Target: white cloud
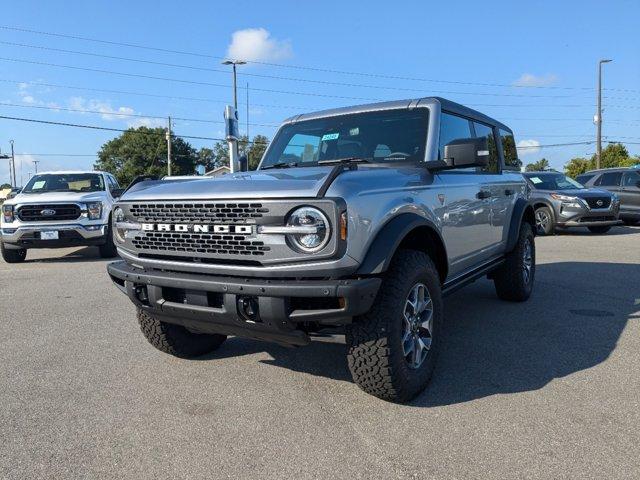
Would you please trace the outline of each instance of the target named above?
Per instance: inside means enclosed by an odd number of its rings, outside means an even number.
[[[536,153],[540,151],[540,142],[536,140],[530,139],[525,140],[520,140],[517,144],[517,148],[519,152],[519,155],[523,155],[522,156]]]
[[[263,28],[248,28],[250,29],[238,30],[232,34],[232,41],[227,50],[227,57],[234,60],[255,61],[273,61],[285,59],[292,56],[292,47],[288,40],[279,40],[272,38],[270,32]]]
[[[24,95],[23,97],[22,95],[22,100],[24,103],[31,104],[35,104],[36,102],[35,98],[33,96],[29,95]]]
[[[151,128],[160,127],[166,127],[167,122],[162,119],[156,118],[143,117],[139,117],[126,123],[129,128],[137,128],[143,126]]]
[[[134,108],[126,106],[112,107],[110,103],[94,99],[85,99],[82,97],[73,97],[69,99],[69,108],[76,110],[81,114],[88,113],[99,112],[102,119],[109,121],[116,120],[127,120],[136,114]]]
[[[537,76],[529,73],[523,73],[517,80],[513,82],[513,86],[528,87],[536,87],[549,86],[555,84],[558,80],[556,74],[549,74]]]

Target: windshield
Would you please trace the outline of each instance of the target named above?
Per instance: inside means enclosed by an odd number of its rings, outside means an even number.
[[[102,191],[105,189],[102,175],[98,174],[84,173],[76,174],[43,174],[32,177],[21,193],[69,192],[91,192]]]
[[[425,107],[412,110],[403,109],[360,113],[303,121],[283,126],[277,135],[263,160],[260,168],[275,166],[310,166],[327,161],[353,158],[364,159],[377,162],[410,161],[423,161],[427,136],[428,111]]]
[[[563,174],[559,173],[555,174],[526,175],[536,189],[549,190],[562,190],[581,189],[585,188],[584,186]]]

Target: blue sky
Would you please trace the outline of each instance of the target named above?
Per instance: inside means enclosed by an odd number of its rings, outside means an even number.
[[[140,124],[157,125],[166,116],[214,121],[176,120],[173,131],[183,135],[221,137],[223,104],[231,101],[230,72],[218,62],[229,53],[262,62],[240,67],[239,85],[249,82],[251,134],[261,133],[271,137],[275,125],[287,117],[302,112],[385,99],[439,95],[473,107],[510,125],[524,146],[593,141],[594,127],[596,65],[599,58],[613,58],[614,62],[605,66],[604,135],[611,140],[624,140],[633,154],[640,152],[640,114],[640,1],[497,1],[333,2],[252,1],[221,2],[187,1],[176,3],[116,1],[11,2],[4,6],[1,26],[178,50],[189,54],[169,53],[0,28],[0,115],[117,128]],[[39,169],[90,168],[101,145],[117,133],[53,126],[0,119],[0,147],[5,154],[12,138],[19,156],[18,179],[33,171],[33,160],[40,160]],[[545,157],[558,169],[572,157],[593,154],[594,144],[521,150],[519,155],[526,163]],[[170,66],[106,58],[100,55],[182,65]],[[0,184],[8,180],[8,164],[0,162]],[[116,72],[122,75],[53,66],[42,63]],[[195,147],[210,145],[211,141],[191,140]],[[171,78],[178,81],[157,80],[130,75]],[[245,105],[240,105],[242,125],[246,120]],[[41,48],[78,51],[85,55]],[[242,103],[247,92],[240,89]],[[75,154],[59,156],[38,154]]]

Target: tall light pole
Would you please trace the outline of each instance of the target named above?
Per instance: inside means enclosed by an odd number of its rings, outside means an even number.
[[[596,136],[596,168],[600,170],[601,162],[601,157],[602,147],[601,143],[602,121],[602,66],[604,63],[608,63],[612,61],[611,59],[601,59],[598,63],[597,100],[597,112],[595,117],[596,129],[597,127]]]
[[[236,65],[243,65],[247,62],[240,60],[226,60],[221,63],[224,65],[232,65],[233,79],[233,93],[234,107],[237,111],[237,78]]]
[[[12,187],[14,187],[12,179],[12,170],[11,159],[12,157],[8,155],[0,153],[0,159],[5,159],[9,160],[9,183],[10,183]]]
[[[38,172],[38,163],[41,161],[37,160],[33,160],[33,161],[35,172],[36,175]]]
[[[16,173],[15,161],[14,146],[14,140],[10,140],[11,150],[11,155],[12,159],[11,159],[13,174],[13,183],[17,188]]]
[[[167,162],[168,176],[172,176],[172,168],[171,145],[171,139],[172,135],[171,130],[171,119],[169,115],[168,120],[168,125],[166,133],[167,149]]]

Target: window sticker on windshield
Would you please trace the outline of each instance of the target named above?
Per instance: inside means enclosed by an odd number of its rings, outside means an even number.
[[[46,182],[44,181],[37,181],[33,183],[32,189],[35,190],[43,188]]]
[[[355,136],[359,135],[359,128],[357,127],[355,128],[351,128],[349,131],[349,135],[351,136]]]
[[[542,181],[539,177],[530,177],[531,182],[535,184],[539,184],[543,182]]]
[[[337,140],[339,137],[339,133],[332,133],[330,134],[326,134],[322,136],[321,141]]]

